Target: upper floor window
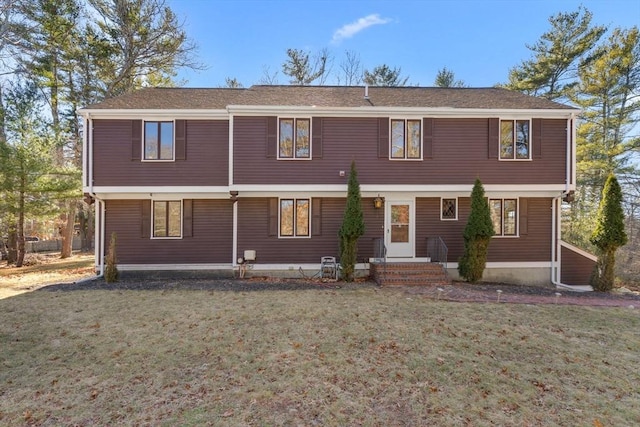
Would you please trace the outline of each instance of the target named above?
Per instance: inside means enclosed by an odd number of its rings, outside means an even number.
[[[278,157],[282,159],[310,159],[311,154],[310,123],[310,119],[290,118],[281,118],[279,124]]]
[[[391,159],[422,159],[421,128],[421,120],[417,120],[391,119]]]
[[[280,206],[279,210],[280,222],[280,237],[310,237],[310,199],[280,199]]]
[[[153,238],[178,238],[182,237],[182,201],[153,201]]]
[[[497,236],[517,236],[517,199],[489,199],[489,206],[495,234]]]
[[[500,160],[527,160],[531,158],[530,131],[530,120],[500,120]]]
[[[457,220],[457,198],[441,198],[441,220]]]
[[[144,160],[174,160],[174,123],[171,121],[144,121]]]

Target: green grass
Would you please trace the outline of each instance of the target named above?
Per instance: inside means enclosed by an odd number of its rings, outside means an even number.
[[[640,349],[640,311],[629,309],[598,309],[581,307],[446,303],[407,295],[397,290],[367,288],[287,292],[125,291],[37,292],[0,300],[0,425],[10,425],[303,425],[359,425],[370,426],[431,425],[472,426],[495,425],[534,426],[543,425],[620,426],[640,423],[640,375],[638,368]]]

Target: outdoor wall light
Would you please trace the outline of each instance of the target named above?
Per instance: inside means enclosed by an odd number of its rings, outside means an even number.
[[[380,197],[379,193],[378,196],[374,199],[373,204],[374,202],[374,207],[375,209],[379,209],[382,208],[384,201],[384,199]]]

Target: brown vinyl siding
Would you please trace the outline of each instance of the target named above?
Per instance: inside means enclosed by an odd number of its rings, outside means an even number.
[[[526,224],[520,223],[520,237],[493,237],[489,246],[488,262],[522,262],[551,261],[551,199],[545,198],[529,198],[523,203],[525,199],[521,198],[520,205],[527,205]],[[440,236],[448,247],[448,262],[457,262],[464,250],[463,233],[470,211],[470,198],[458,198],[458,221],[440,221],[440,198],[416,198],[416,257],[427,257],[426,238],[433,236]],[[520,210],[518,218],[523,219],[524,215]],[[522,232],[526,226],[526,235]]]
[[[590,280],[592,272],[596,265],[596,262],[566,247],[561,246],[561,277],[560,282],[567,285],[572,285],[583,286],[590,285]]]
[[[106,236],[111,236],[112,231],[117,234],[117,256],[119,264],[180,264],[219,263],[230,264],[232,260],[232,204],[227,200],[211,200],[193,199],[191,204],[192,224],[192,237],[184,237],[180,239],[153,239],[142,236],[142,220],[144,207],[151,204],[151,200],[106,200]]]
[[[267,137],[269,117],[235,117],[234,122],[234,184],[346,184],[348,178],[339,176],[339,170],[348,171],[351,160],[356,159],[360,184],[393,184],[397,185],[428,184],[439,185],[472,184],[477,176],[486,184],[564,184],[566,179],[566,120],[556,119],[536,119],[535,129],[541,129],[541,139],[533,135],[533,152],[536,158],[530,161],[500,161],[491,155],[498,148],[491,145],[489,139],[489,118],[452,119],[440,118],[430,120],[430,145],[423,147],[425,156],[422,161],[388,160],[388,126],[382,126],[378,118],[345,118],[325,117],[321,122],[314,120],[314,125],[322,122],[322,158],[315,157],[311,160],[277,160],[271,153],[275,151]],[[312,129],[314,136],[318,130]]]
[[[334,256],[339,258],[339,246],[338,231],[342,222],[346,198],[322,198],[319,204],[321,210],[320,217],[312,210],[313,221],[321,223],[321,231],[318,235],[312,226],[312,234],[311,238],[278,238],[277,232],[270,236],[269,202],[273,199],[265,198],[241,198],[238,202],[238,256],[242,256],[244,250],[257,250],[257,264],[320,263],[321,256]],[[383,212],[378,211],[373,208],[373,199],[362,199],[366,228],[366,233],[359,240],[358,262],[363,262],[373,256],[373,237],[382,236],[382,227],[384,219]],[[312,199],[313,207],[317,207],[316,199]]]
[[[140,158],[140,149],[139,128],[135,133],[133,127],[139,127],[140,121],[124,120],[93,120],[93,149],[94,179],[93,186],[150,186],[159,185],[182,186],[224,186],[228,184],[229,124],[227,120],[212,121],[196,120],[187,120],[185,124],[186,138],[182,141],[178,140],[174,142],[177,146],[176,161],[162,162],[132,160],[132,157]],[[184,146],[184,151],[179,150]]]

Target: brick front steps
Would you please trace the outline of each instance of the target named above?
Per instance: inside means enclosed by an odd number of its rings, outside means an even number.
[[[442,265],[437,263],[421,262],[389,262],[385,263],[372,262],[370,265],[370,275],[373,280],[381,286],[404,285],[410,286],[423,285],[443,285],[451,283],[451,281]]]

